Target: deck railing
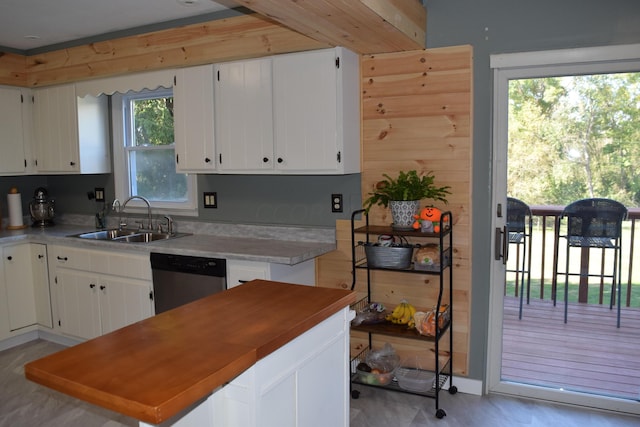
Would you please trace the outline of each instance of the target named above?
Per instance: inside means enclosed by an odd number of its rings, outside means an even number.
[[[563,271],[566,251],[563,239],[556,239],[560,216],[565,206],[530,206],[533,218],[533,227],[531,240],[530,281],[529,293],[524,297],[550,300],[563,299],[558,295],[564,292],[564,275],[558,275],[557,266]],[[612,251],[590,248],[590,257],[571,254],[573,271],[588,268],[590,276],[570,279],[569,282],[577,295],[573,301],[586,303],[609,304],[611,297],[611,279],[605,276],[611,275],[611,269],[614,263]],[[628,218],[623,224],[620,255],[622,261],[621,278],[623,306],[640,306],[640,250],[635,250],[635,237],[636,223],[640,218],[640,209],[634,208],[628,210]],[[505,293],[517,296],[523,291],[527,291],[525,276],[518,272],[512,272],[507,274],[507,283],[513,285],[505,287]],[[508,270],[517,270],[516,265],[521,265],[522,246],[512,246],[509,251]],[[580,251],[580,248],[572,248],[571,251]],[[529,266],[529,258],[525,264]],[[574,259],[578,266],[573,265]]]

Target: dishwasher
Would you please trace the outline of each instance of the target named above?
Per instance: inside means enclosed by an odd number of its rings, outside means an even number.
[[[226,289],[226,259],[221,259],[158,253],[151,252],[150,257],[154,294],[155,315],[222,291]]]

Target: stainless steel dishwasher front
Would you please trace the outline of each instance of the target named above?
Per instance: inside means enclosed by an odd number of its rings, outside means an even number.
[[[226,260],[222,259],[158,253],[150,253],[154,294],[155,313],[158,314],[215,293],[220,292],[226,289]]]

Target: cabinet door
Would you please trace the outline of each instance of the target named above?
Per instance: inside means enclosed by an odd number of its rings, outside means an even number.
[[[0,157],[0,174],[17,174],[24,173],[27,167],[24,146],[24,137],[22,113],[23,95],[20,89],[8,88],[0,88],[0,150],[2,154]]]
[[[4,339],[10,336],[11,328],[9,322],[8,302],[5,282],[4,279],[4,272],[3,263],[0,263],[0,340]]]
[[[274,163],[273,150],[272,84],[271,79],[271,58],[259,59],[219,64],[214,69],[216,74],[215,89],[216,139],[218,154],[218,169],[225,172],[272,171]]]
[[[255,279],[259,279],[270,280],[271,278],[269,274],[269,264],[264,262],[259,262],[239,260],[227,260],[227,288],[229,289]]]
[[[335,170],[338,163],[337,130],[337,80],[336,53],[334,49],[324,50],[274,56],[273,61],[273,88],[276,167],[281,170],[305,172]]]
[[[103,334],[108,333],[120,328],[152,316],[151,286],[149,282],[108,276],[102,276],[99,283],[100,301],[100,314]]]
[[[35,140],[37,148],[36,160],[38,172],[75,172],[79,170],[78,135],[75,88],[72,84],[34,90],[34,112]]]
[[[33,272],[33,277],[35,300],[36,319],[38,324],[47,327],[52,328],[52,311],[50,293],[47,254],[47,246],[44,244],[38,244],[32,243],[30,247],[31,268]]]
[[[101,335],[100,314],[97,277],[93,274],[70,270],[59,267],[56,272],[56,288],[58,307],[59,325],[63,333],[86,339],[90,339]]]
[[[20,245],[10,246],[3,248],[4,279],[6,284],[10,329],[13,330],[36,324],[35,292],[34,287],[33,272],[31,266],[31,251],[30,244],[22,244]]]
[[[195,67],[186,68],[176,71],[173,94],[174,100],[174,124],[175,136],[176,168],[177,172],[210,172],[216,169],[214,137],[214,95],[213,91],[214,79],[213,64]]]

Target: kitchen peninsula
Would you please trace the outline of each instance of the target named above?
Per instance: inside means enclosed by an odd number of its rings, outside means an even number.
[[[140,425],[209,426],[291,426],[316,425],[347,426],[349,413],[349,307],[357,297],[351,291],[303,286],[255,279],[243,285],[144,320],[25,365],[25,374],[28,379],[78,398],[139,419]]]

